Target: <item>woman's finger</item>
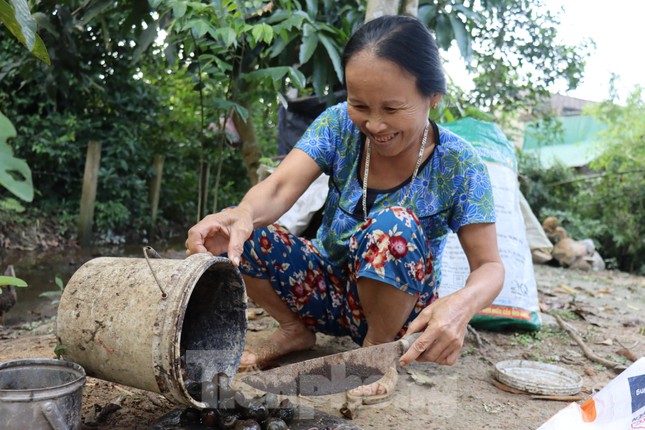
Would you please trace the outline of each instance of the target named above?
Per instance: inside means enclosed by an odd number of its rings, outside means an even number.
[[[419,337],[402,356],[399,361],[401,366],[405,366],[415,360],[421,355],[426,353],[427,349],[428,351],[436,340],[437,339],[433,336],[433,332],[429,332],[427,331]]]
[[[213,237],[220,233],[222,229],[219,223],[220,222],[208,220],[208,217],[203,220],[188,230],[188,237],[185,244],[187,251],[187,255],[198,253],[206,253],[210,251],[206,247],[205,242],[208,237]]]
[[[461,348],[459,348],[449,353],[446,357],[442,358],[439,362],[440,364],[449,365],[453,365],[456,363],[460,356]]]
[[[428,306],[420,312],[418,316],[409,324],[406,333],[408,335],[418,332],[426,328],[431,317],[431,313],[430,306]]]

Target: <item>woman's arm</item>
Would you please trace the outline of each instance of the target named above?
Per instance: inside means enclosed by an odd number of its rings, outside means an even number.
[[[504,278],[504,269],[498,250],[495,223],[466,225],[461,227],[458,233],[459,239],[469,261],[470,271],[465,287],[447,296],[440,298],[425,308],[409,326],[407,334],[425,330],[400,361],[401,365],[406,365],[414,360],[434,362],[451,365],[455,363],[459,357],[469,322],[478,311],[490,305],[502,289]]]
[[[235,265],[239,264],[239,257],[242,252],[244,243],[255,228],[265,226],[275,221],[291,207],[310,185],[322,172],[314,160],[304,152],[298,149],[293,149],[270,176],[250,189],[237,207],[207,216],[189,230],[186,243],[187,255],[203,252],[209,252],[215,255],[226,252]]]

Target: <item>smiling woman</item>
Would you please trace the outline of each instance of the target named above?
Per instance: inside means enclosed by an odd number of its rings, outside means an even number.
[[[241,366],[265,366],[282,355],[314,346],[317,332],[338,336],[350,335],[357,344],[366,346],[388,342],[407,333],[424,331],[400,361],[404,366],[415,359],[453,365],[460,353],[468,323],[476,312],[490,304],[501,288],[504,273],[496,245],[495,217],[491,188],[485,168],[472,147],[456,135],[428,120],[429,112],[445,92],[445,82],[436,43],[422,23],[413,17],[385,16],[366,23],[350,39],[343,55],[348,101],[331,107],[320,115],[272,175],[251,189],[237,207],[210,215],[188,231],[187,253],[208,252],[227,255],[242,270],[249,296],[279,322],[279,327],[266,345],[244,355]],[[293,235],[274,221],[288,210],[313,181],[323,172],[331,177],[321,226],[313,242]],[[449,229],[458,233],[472,270],[465,288],[451,295],[436,300],[437,287],[441,280],[441,258]],[[391,395],[397,380],[394,366],[379,382],[350,391],[347,396],[358,396],[365,404],[383,401]]]

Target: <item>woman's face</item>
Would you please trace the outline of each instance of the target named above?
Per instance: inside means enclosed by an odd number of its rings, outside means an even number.
[[[423,132],[425,128],[429,110],[434,97],[423,96],[417,89],[415,77],[393,62],[376,57],[367,49],[353,56],[347,63],[345,72],[348,95],[348,112],[352,120],[372,143],[372,149],[382,156],[391,157],[413,150],[418,151]]]

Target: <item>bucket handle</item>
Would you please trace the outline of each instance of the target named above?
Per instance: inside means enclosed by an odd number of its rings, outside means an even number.
[[[162,258],[151,246],[144,246],[143,249],[144,256],[152,274],[162,295],[162,299],[167,299],[167,294],[164,290],[159,281],[154,270],[153,269],[151,264],[149,260],[148,251],[150,251],[155,258]]]
[[[65,430],[69,428],[61,412],[53,401],[47,401],[42,404],[41,409],[44,415],[52,429],[57,430]]]

